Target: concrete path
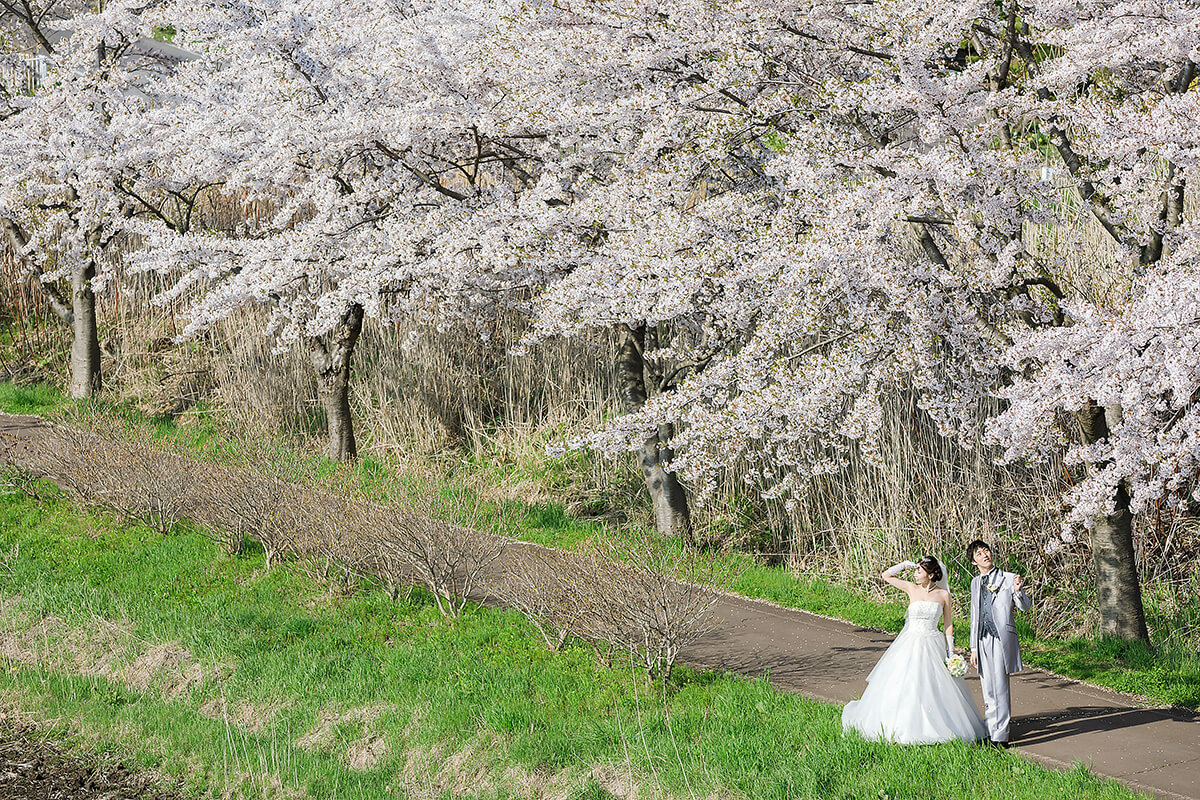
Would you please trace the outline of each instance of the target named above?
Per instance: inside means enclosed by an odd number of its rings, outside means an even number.
[[[1051,767],[1067,768],[1081,761],[1099,775],[1114,778],[1139,791],[1170,800],[1200,800],[1200,715],[1181,709],[1149,707],[1139,699],[1031,669],[1012,677],[1013,750]],[[754,677],[765,675],[779,689],[838,704],[858,698],[866,687],[866,676],[894,638],[888,634],[761,601],[724,595],[712,610],[717,619],[711,633],[683,652],[681,660],[693,666],[718,668]],[[50,429],[41,418],[0,415],[0,436],[35,436]],[[978,678],[972,673],[967,680],[981,710],[983,706]]]

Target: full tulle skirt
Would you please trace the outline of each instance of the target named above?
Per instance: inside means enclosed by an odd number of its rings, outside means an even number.
[[[940,631],[915,630],[905,629],[897,638],[880,659],[868,677],[868,686],[861,698],[846,705],[842,715],[843,730],[857,729],[866,739],[891,741],[900,744],[926,744],[947,742],[956,739],[972,742],[988,737],[986,723],[977,709],[964,680],[952,676],[945,667],[945,638]]]

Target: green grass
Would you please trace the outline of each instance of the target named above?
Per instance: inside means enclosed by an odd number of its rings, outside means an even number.
[[[204,537],[184,531],[168,537],[77,509],[61,497],[33,498],[0,495],[0,612],[7,635],[40,656],[2,660],[0,703],[30,711],[69,740],[155,770],[199,795],[377,798],[406,796],[522,796],[539,784],[576,797],[604,798],[603,776],[627,771],[645,795],[856,798],[911,796],[1010,798],[1123,798],[1135,796],[1115,782],[1099,781],[1083,769],[1050,772],[1014,754],[967,746],[897,747],[841,735],[839,708],[775,691],[766,681],[681,669],[662,695],[630,667],[601,667],[586,646],[549,653],[523,618],[506,610],[474,608],[455,622],[442,619],[422,592],[394,604],[380,590],[323,585],[295,563],[265,571],[260,552],[225,558]],[[187,650],[182,669],[165,668],[144,681],[129,667],[166,642]],[[385,745],[379,761],[365,769],[350,768],[348,752],[363,740]],[[259,731],[236,723],[240,708],[254,708]],[[223,696],[234,722],[210,711]]]
[[[71,401],[58,389],[45,385],[22,386],[0,381],[0,408],[9,414],[53,416],[61,413],[71,406]]]
[[[622,527],[570,516],[562,504],[481,503],[464,483],[467,478],[492,477],[499,481],[517,471],[519,479],[561,485],[570,466],[559,460],[538,466],[465,460],[447,479],[402,474],[389,464],[369,456],[347,469],[315,454],[300,453],[282,441],[254,443],[259,452],[284,463],[300,479],[351,484],[375,499],[430,502],[436,512],[472,525],[488,524],[504,535],[553,547],[574,548],[601,535],[622,536]],[[1189,639],[1174,632],[1200,628],[1200,611],[1193,605],[1169,610],[1147,595],[1147,613],[1156,637],[1155,648],[1083,638],[1066,640],[1034,637],[1028,614],[1017,614],[1016,621],[1026,663],[1113,689],[1143,695],[1154,702],[1200,709],[1200,654]],[[199,408],[183,418],[148,417],[133,408],[96,401],[73,405],[52,387],[17,387],[0,382],[0,409],[15,413],[37,413],[71,420],[96,413],[125,422],[128,436],[150,436],[181,452],[221,462],[239,461],[251,448],[249,443],[227,436],[217,415]],[[736,565],[739,574],[730,589],[745,596],[842,619],[855,624],[896,632],[904,622],[904,597],[882,602],[858,590],[815,577],[797,576],[784,567],[766,565],[742,553],[720,553],[714,557]],[[950,566],[952,589],[960,599],[965,598],[970,574],[948,554],[940,554]],[[1007,564],[1008,568],[1020,570],[1020,564]]]

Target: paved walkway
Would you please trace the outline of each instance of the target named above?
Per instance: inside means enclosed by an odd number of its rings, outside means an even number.
[[[1014,750],[1051,767],[1067,768],[1080,761],[1100,775],[1117,779],[1136,790],[1170,800],[1200,800],[1200,715],[1178,709],[1149,707],[1135,698],[1031,669],[1012,677]],[[683,653],[681,660],[694,666],[719,668],[754,677],[765,675],[775,687],[840,705],[861,695],[867,674],[893,639],[891,635],[764,602],[733,596],[723,596],[713,609],[717,621],[711,633]],[[0,435],[35,436],[49,427],[38,417],[16,417],[0,413]],[[983,708],[978,678],[973,675],[967,679],[979,707]]]

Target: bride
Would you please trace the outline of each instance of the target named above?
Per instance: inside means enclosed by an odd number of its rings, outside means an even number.
[[[951,676],[945,664],[947,654],[953,652],[952,611],[944,565],[933,556],[926,556],[917,563],[906,561],[891,567],[881,575],[883,580],[907,593],[910,599],[904,627],[867,678],[868,686],[860,699],[847,704],[842,713],[843,730],[857,729],[867,739],[883,739],[901,744],[938,743],[958,739],[970,742],[987,738],[987,728],[970,695],[964,679]],[[914,568],[912,583],[896,576],[906,568]],[[938,630],[938,618],[943,620],[945,634]]]

